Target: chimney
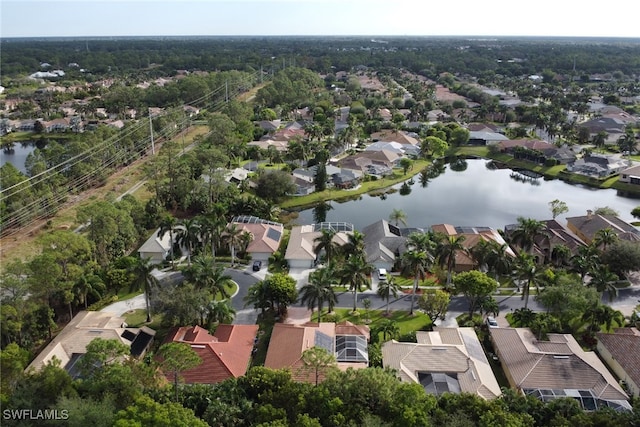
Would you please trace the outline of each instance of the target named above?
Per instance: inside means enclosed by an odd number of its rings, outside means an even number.
[[[593,215],[593,211],[591,210],[587,210],[587,219],[590,220],[592,219]]]

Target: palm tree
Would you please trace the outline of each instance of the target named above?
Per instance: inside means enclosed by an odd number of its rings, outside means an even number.
[[[537,287],[542,278],[541,275],[542,271],[538,270],[537,266],[532,256],[525,253],[519,253],[515,261],[515,277],[521,285],[524,282],[521,299],[525,300],[524,308],[527,308],[530,290],[530,287],[533,283]]]
[[[88,304],[88,297],[92,296],[98,300],[101,298],[102,292],[104,292],[106,288],[100,277],[94,274],[90,274],[81,276],[74,286],[74,290],[78,298],[79,303],[83,303],[86,311]]]
[[[467,238],[463,235],[458,236],[448,236],[440,241],[436,249],[436,257],[440,265],[444,267],[446,266],[447,274],[447,286],[451,285],[452,272],[456,264],[456,254],[460,251],[466,251],[463,243]]]
[[[531,253],[538,237],[546,236],[545,229],[546,231],[546,226],[544,222],[528,218],[517,217],[518,225],[512,234],[512,242],[518,245],[520,248],[528,253]]]
[[[364,234],[357,230],[355,230],[350,234],[348,236],[348,241],[342,247],[342,253],[347,257],[355,256],[362,257],[364,260],[365,255]]]
[[[177,242],[182,246],[187,248],[188,254],[188,264],[191,265],[191,257],[195,247],[200,241],[200,226],[199,222],[195,219],[185,219],[179,222],[180,227],[177,232]]]
[[[248,289],[248,294],[244,297],[245,307],[252,304],[255,309],[260,308],[261,310],[261,314],[264,315],[265,309],[270,307],[273,308],[269,291],[268,283],[265,279],[257,282]]]
[[[243,231],[235,224],[231,224],[226,227],[223,237],[224,241],[229,245],[229,249],[231,254],[231,265],[234,266],[235,264],[235,260],[236,250],[241,247],[242,243],[242,235]]]
[[[608,246],[614,244],[618,239],[618,237],[611,227],[606,227],[608,228],[601,229],[596,232],[595,237],[593,242],[597,248],[598,247],[602,246],[602,251],[605,252]]]
[[[210,326],[214,324],[219,324],[223,323],[228,324],[232,322],[236,313],[234,309],[231,305],[229,300],[225,299],[226,300],[218,300],[220,301],[213,300],[208,304],[207,311],[208,315],[207,318],[207,325]]]
[[[193,283],[196,288],[209,291],[214,297],[219,293],[222,297],[227,298],[231,297],[225,289],[233,283],[232,277],[226,274],[223,266],[216,265],[212,257],[205,255],[197,255],[194,259],[192,264],[183,270],[183,273],[188,282]]]
[[[424,252],[431,254],[434,252],[436,244],[433,239],[434,239],[433,233],[421,233],[416,231],[410,234],[407,238],[407,242],[406,244],[407,248],[417,251]]]
[[[566,263],[569,259],[571,255],[571,250],[566,245],[562,244],[557,244],[559,245],[554,246],[551,252],[551,259],[556,267],[560,267]]]
[[[582,282],[584,284],[586,275],[598,264],[598,256],[597,251],[595,247],[589,246],[584,246],[579,248],[577,254],[571,257],[570,260],[571,269],[579,274]]]
[[[399,334],[400,330],[397,322],[391,319],[384,319],[381,323],[376,329],[376,333],[383,333],[383,341],[387,341],[387,334],[391,340]]]
[[[151,258],[138,258],[134,264],[130,267],[130,271],[133,275],[133,278],[130,291],[143,289],[145,294],[145,300],[147,312],[147,323],[151,322],[151,317],[150,296],[152,289],[158,285],[158,282],[155,276],[151,273],[155,269],[155,265],[151,264]]]
[[[518,327],[530,327],[536,317],[536,313],[530,309],[526,308],[520,308],[513,311],[512,317],[514,321]]]
[[[603,324],[606,328],[606,331],[609,331],[614,321],[620,325],[624,324],[625,319],[623,313],[607,305],[602,304],[598,302],[587,308],[583,314],[582,320],[589,324],[589,331],[593,333],[598,332]]]
[[[386,315],[389,316],[389,301],[392,294],[396,299],[401,288],[396,282],[393,276],[388,276],[387,280],[379,282],[378,287],[376,292],[378,296],[386,300]]]
[[[596,289],[599,293],[601,298],[605,291],[608,293],[610,303],[618,295],[618,288],[614,285],[619,278],[615,273],[611,272],[607,266],[601,265],[600,264],[593,267],[590,271],[590,276],[591,278],[588,285]]]
[[[479,270],[486,273],[489,269],[489,262],[492,251],[491,242],[481,237],[480,237],[479,241],[468,251],[475,263],[475,267]]]
[[[172,267],[174,263],[174,252],[173,247],[175,242],[174,239],[174,230],[178,223],[175,217],[169,214],[166,214],[160,223],[160,228],[158,232],[158,237],[161,239],[168,231],[170,239],[170,256]]]
[[[404,253],[401,258],[401,263],[403,271],[414,276],[414,282],[411,302],[410,315],[413,315],[414,311],[415,298],[420,280],[424,279],[428,266],[433,260],[431,256],[426,252],[422,251],[410,250]]]
[[[314,251],[317,257],[324,249],[327,265],[329,267],[331,267],[331,261],[338,249],[338,246],[336,242],[334,242],[334,238],[337,233],[334,229],[322,229],[320,235],[314,239],[314,245],[315,243]]]
[[[336,273],[336,274],[340,281],[340,285],[349,285],[349,291],[353,292],[353,312],[357,312],[357,293],[372,287],[368,276],[372,271],[372,266],[366,262],[363,255],[359,255],[354,253],[345,262]]]
[[[399,209],[393,209],[389,217],[389,222],[393,222],[396,227],[401,223],[406,226],[407,224],[407,216],[406,214],[403,210]]]
[[[204,246],[211,246],[211,253],[215,262],[216,250],[222,238],[226,224],[225,219],[221,216],[213,214],[201,217],[198,222],[201,224],[200,230]]]
[[[317,304],[318,310],[318,323],[321,323],[322,309],[324,302],[329,302],[331,306],[335,304],[336,298],[333,287],[336,283],[333,272],[328,268],[321,268],[310,274],[308,283],[300,289],[299,294],[301,303],[306,304],[311,311]]]

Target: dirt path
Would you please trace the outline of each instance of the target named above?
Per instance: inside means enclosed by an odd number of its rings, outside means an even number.
[[[7,262],[18,259],[26,260],[32,257],[37,251],[37,240],[41,234],[47,231],[74,229],[79,225],[76,220],[76,212],[79,207],[94,201],[107,199],[112,200],[119,200],[125,195],[144,191],[146,180],[143,175],[143,165],[153,157],[149,151],[144,157],[138,159],[129,165],[117,171],[108,178],[106,185],[98,188],[92,188],[78,195],[69,197],[68,201],[61,206],[53,218],[38,220],[28,226],[0,239],[0,271]],[[206,126],[195,126],[187,130],[185,137],[191,142],[195,136],[206,133]],[[178,134],[173,139],[182,141],[182,135]],[[160,151],[162,144],[156,144],[156,152]],[[112,197],[117,193],[118,197]]]

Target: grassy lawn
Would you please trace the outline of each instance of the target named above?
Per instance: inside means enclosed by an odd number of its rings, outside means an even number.
[[[281,203],[280,207],[284,209],[301,208],[311,206],[322,201],[348,199],[356,197],[376,190],[380,190],[404,181],[419,173],[424,167],[428,166],[431,162],[427,160],[415,160],[412,169],[403,174],[401,170],[394,170],[393,175],[378,180],[363,182],[357,189],[347,190],[330,189],[320,192],[315,192],[311,194],[303,196],[290,198]]]
[[[162,314],[153,314],[151,323],[147,324],[146,321],[147,316],[146,309],[136,309],[129,312],[125,313],[124,317],[127,324],[131,327],[137,327],[146,326],[152,329],[157,330],[161,329],[162,318]]]
[[[358,315],[353,315],[350,309],[336,309],[335,312],[339,321],[349,321],[355,324],[366,324],[367,317],[370,321],[367,325],[373,330],[378,325],[386,319],[390,319],[396,322],[400,330],[399,335],[403,335],[413,331],[431,330],[431,321],[424,313],[416,312],[413,316],[409,315],[408,311],[402,311],[398,310],[390,312],[390,316],[386,318],[384,310],[365,310],[361,308]]]

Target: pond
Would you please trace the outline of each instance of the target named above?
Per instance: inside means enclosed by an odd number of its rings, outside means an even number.
[[[25,141],[27,142],[15,143],[12,149],[0,149],[0,167],[6,163],[10,163],[20,171],[26,174],[25,162],[28,155],[36,149],[36,143],[32,141]]]
[[[358,230],[380,219],[388,219],[393,209],[400,209],[407,215],[407,226],[426,228],[433,224],[446,223],[458,226],[487,226],[499,229],[516,222],[519,216],[542,220],[552,218],[548,203],[556,198],[567,203],[569,211],[557,219],[564,224],[566,217],[586,215],[587,210],[607,206],[618,211],[621,219],[630,222],[634,220],[630,213],[633,208],[640,205],[640,199],[620,197],[614,189],[603,190],[568,184],[560,180],[547,180],[530,176],[526,172],[518,173],[508,169],[495,169],[492,162],[482,159],[468,159],[466,165],[453,165],[446,165],[443,173],[423,184],[419,174],[408,182],[394,186],[395,193],[379,196],[364,195],[355,200],[340,202],[335,201],[329,202],[325,221],[342,221],[352,223]],[[313,223],[322,218],[322,213],[318,208],[300,211],[295,224]]]

